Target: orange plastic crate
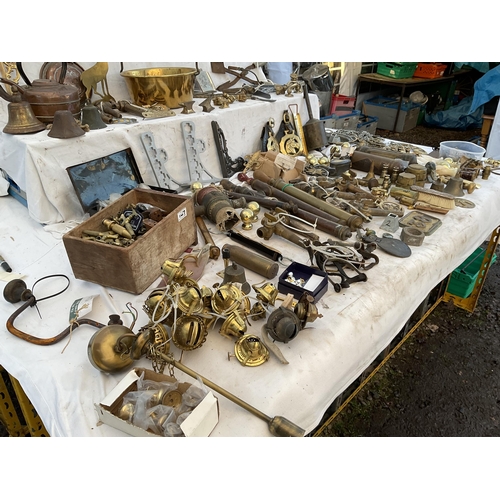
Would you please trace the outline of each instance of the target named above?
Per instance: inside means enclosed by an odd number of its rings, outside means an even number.
[[[417,68],[414,73],[413,77],[420,78],[425,78],[429,79],[438,78],[443,76],[447,66],[446,64],[436,63],[418,63]]]

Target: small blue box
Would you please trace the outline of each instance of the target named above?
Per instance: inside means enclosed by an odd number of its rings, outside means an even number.
[[[278,291],[284,294],[292,293],[295,299],[299,300],[302,295],[306,292],[313,296],[315,302],[325,294],[328,288],[328,274],[324,271],[313,268],[309,266],[294,262],[283,272],[279,278],[278,285]],[[296,285],[286,280],[288,279],[290,272],[295,280],[304,280],[304,286]],[[308,287],[308,284],[314,283],[314,288]]]

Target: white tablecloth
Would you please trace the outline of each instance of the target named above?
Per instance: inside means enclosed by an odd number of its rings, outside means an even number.
[[[499,178],[492,174],[487,181],[478,180],[482,187],[466,197],[477,205],[474,209],[456,207],[446,215],[435,215],[442,220],[442,226],[425,240],[421,247],[412,247],[412,256],[404,259],[391,256],[379,250],[380,263],[367,272],[368,280],[336,293],[330,288],[317,304],[322,317],[310,324],[288,344],[278,344],[290,364],[284,366],[273,356],[260,367],[244,367],[234,358],[228,359],[228,352],[233,352],[234,343],[218,333],[219,324],[209,333],[206,343],[199,349],[184,353],[181,362],[255,407],[270,417],[282,415],[309,432],[316,427],[332,401],[349,386],[390,342],[433,287],[465,260],[491,233],[500,223]],[[122,433],[106,425],[98,425],[94,406],[120,381],[120,374],[106,375],[98,372],[87,359],[87,344],[96,328],[83,325],[75,330],[68,345],[66,340],[52,346],[36,346],[14,337],[2,326],[0,331],[0,364],[19,380],[51,436],[118,436]],[[49,274],[64,273],[70,277],[70,287],[63,295],[38,303],[42,319],[32,307],[15,320],[17,328],[40,337],[51,337],[67,327],[70,305],[79,298],[98,294],[89,318],[106,324],[109,314],[119,313],[128,325],[132,319],[124,312],[129,301],[140,312],[137,328],[148,322],[142,307],[148,292],[137,296],[78,280],[73,277],[60,235],[48,232],[28,215],[28,211],[12,197],[1,197],[0,202],[0,250],[15,272],[22,274],[29,288],[36,280]],[[211,436],[270,436],[267,424],[220,395],[220,419]],[[276,236],[267,243],[297,261],[308,264],[307,253]],[[215,274],[223,269],[223,263],[220,259],[208,263],[200,283],[210,286],[221,279]],[[2,299],[0,303],[0,322],[3,326],[20,304],[11,304]],[[41,282],[35,289],[35,296],[46,296],[48,284]],[[251,323],[247,333],[260,334],[262,320]],[[247,279],[252,284],[262,282],[259,276],[247,271]],[[377,217],[367,226],[378,231],[383,218]],[[141,359],[135,366],[152,367],[147,360]],[[175,372],[180,380],[193,381],[181,372]],[[220,245],[226,240],[223,236],[214,235]],[[249,234],[254,236],[259,222]]]
[[[276,133],[283,117],[283,112],[295,104],[304,124],[309,119],[305,102],[301,94],[295,94],[291,97],[271,95],[275,102],[265,102],[254,100],[232,103],[229,108],[222,109],[216,108],[209,113],[203,112],[200,106],[202,99],[195,99],[196,103],[193,107],[196,113],[183,115],[180,110],[174,110],[177,116],[161,119],[143,120],[131,125],[115,124],[103,129],[93,130],[80,137],[65,139],[50,138],[46,130],[33,135],[10,135],[2,132],[0,138],[0,166],[26,194],[30,216],[41,224],[51,224],[65,221],[82,220],[84,214],[65,168],[105,156],[130,147],[144,181],[148,185],[157,185],[141,140],[141,134],[148,133],[153,135],[156,148],[165,150],[168,158],[164,167],[172,178],[181,183],[189,182],[188,169],[181,124],[185,121],[193,122],[195,138],[204,142],[206,149],[198,154],[204,168],[216,179],[222,176],[211,124],[215,119],[222,130],[226,139],[229,156],[233,159],[260,151],[261,147],[260,138],[262,129],[270,118],[274,118]],[[311,95],[311,105],[319,117],[318,101],[316,95]],[[210,175],[204,173],[204,179],[210,179]]]

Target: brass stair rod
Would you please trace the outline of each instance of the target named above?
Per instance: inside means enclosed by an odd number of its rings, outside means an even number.
[[[351,214],[324,201],[291,185],[280,179],[273,179],[269,182],[274,187],[287,193],[296,198],[306,202],[333,215],[349,222],[348,225],[353,229],[361,227],[363,223],[363,219],[358,216],[355,220]]]
[[[182,371],[194,379],[201,379],[204,384],[236,404],[267,423],[270,431],[274,436],[283,437],[302,437],[306,433],[303,429],[283,417],[277,416],[273,418],[268,416],[226,390],[197,373],[168,355],[157,351],[157,355],[169,364]]]
[[[289,195],[294,199],[299,200],[339,219],[345,221],[351,230],[359,228],[363,225],[363,220],[360,216],[356,216],[349,213],[311,195],[294,187],[291,185],[280,179],[273,179],[264,174],[259,174],[259,170],[254,171],[254,178],[265,182],[279,191]],[[254,185],[252,182],[252,188]]]
[[[261,180],[254,178],[251,182],[252,187],[254,187],[265,192],[267,196],[276,198],[278,199],[294,205],[310,213],[324,218],[338,224],[347,225],[346,221],[342,220],[335,216],[325,212],[322,210],[312,205],[294,197],[276,188]]]

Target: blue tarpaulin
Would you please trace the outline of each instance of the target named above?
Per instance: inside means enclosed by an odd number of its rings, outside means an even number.
[[[474,87],[473,99],[470,111],[473,112],[481,106],[485,104],[495,97],[500,95],[500,66],[497,66],[492,69],[475,82]]]
[[[430,126],[453,129],[464,130],[471,128],[480,128],[482,124],[483,105],[481,105],[472,113],[470,112],[473,99],[474,97],[470,96],[463,99],[458,105],[450,107],[448,110],[437,112],[429,115],[425,115],[425,124]]]

